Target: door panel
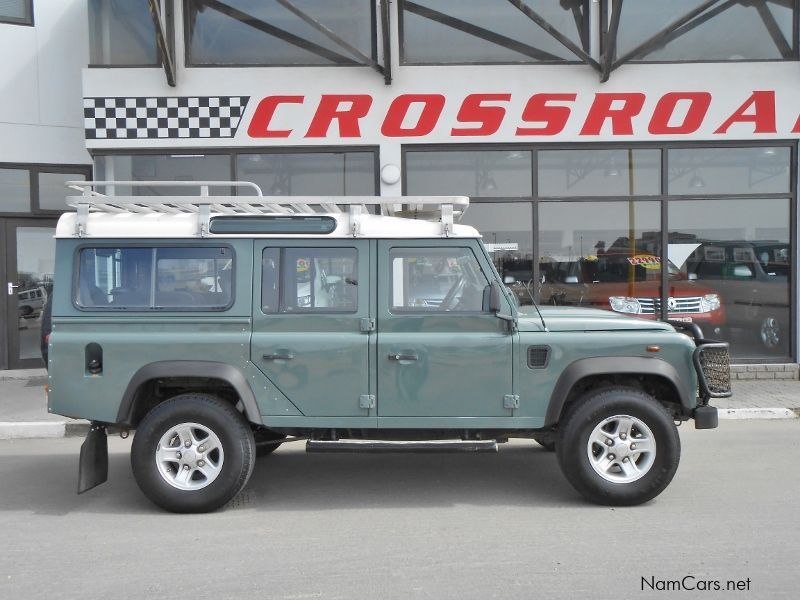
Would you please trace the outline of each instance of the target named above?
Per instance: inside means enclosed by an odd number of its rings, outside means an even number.
[[[512,337],[505,322],[488,313],[484,293],[491,272],[477,244],[467,240],[460,249],[448,245],[444,251],[441,242],[416,240],[407,242],[378,241],[379,278],[390,285],[380,285],[377,355],[378,389],[378,416],[383,417],[458,417],[511,416],[512,411],[504,407],[504,396],[513,393],[512,376]]]
[[[360,407],[361,396],[370,396],[369,318],[370,312],[369,242],[365,240],[322,240],[318,242],[269,240],[255,242],[254,309],[251,360],[282,393],[306,416],[370,416],[370,409]]]
[[[55,254],[55,222],[50,220],[20,219],[7,219],[5,230],[6,279],[3,283],[3,293],[6,299],[6,321],[8,345],[8,367],[12,369],[44,366],[41,355],[41,318],[44,305],[52,289]]]

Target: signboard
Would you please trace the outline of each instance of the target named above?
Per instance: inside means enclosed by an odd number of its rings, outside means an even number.
[[[615,71],[610,81],[600,84],[594,71],[583,65],[505,65],[499,66],[401,67],[393,84],[388,86],[368,68],[292,68],[185,69],[178,87],[166,94],[160,70],[109,70],[91,69],[84,71],[84,112],[88,147],[267,146],[410,143],[545,142],[786,139],[800,136],[800,87],[796,86],[796,62],[748,63],[629,64]]]

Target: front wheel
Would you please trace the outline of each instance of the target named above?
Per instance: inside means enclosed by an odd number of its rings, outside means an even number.
[[[138,427],[132,444],[131,459],[133,473],[139,487],[152,502],[168,511],[184,513],[208,512],[223,506],[242,489],[251,475],[255,462],[255,443],[249,424],[232,405],[210,395],[187,392],[160,404],[147,414]]]
[[[652,499],[664,490],[672,479],[678,467],[680,456],[680,439],[674,421],[666,409],[651,396],[636,388],[616,387],[590,392],[578,399],[569,411],[561,428],[561,436],[556,448],[559,464],[565,476],[577,491],[594,503],[609,505],[637,505]]]

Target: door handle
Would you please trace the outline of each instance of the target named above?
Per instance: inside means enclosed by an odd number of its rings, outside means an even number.
[[[15,285],[10,282],[7,283],[8,295],[14,295],[14,290],[20,287],[19,285]]]
[[[265,360],[289,360],[293,359],[293,354],[289,353],[283,353],[279,354],[265,354],[261,356]]]
[[[419,359],[418,355],[414,354],[389,354],[388,357],[389,360],[400,361],[415,361]]]

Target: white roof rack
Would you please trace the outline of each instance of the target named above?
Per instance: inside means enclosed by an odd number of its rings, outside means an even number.
[[[198,217],[198,236],[208,236],[211,214],[242,215],[343,214],[342,205],[348,208],[350,233],[355,237],[359,235],[361,228],[360,216],[368,211],[368,206],[380,206],[380,215],[440,221],[442,225],[441,235],[447,237],[452,234],[454,221],[461,218],[469,206],[469,198],[462,196],[415,196],[393,197],[358,196],[264,196],[259,186],[251,182],[235,181],[69,181],[66,186],[81,193],[81,196],[67,196],[67,204],[77,210],[75,233],[79,238],[87,234],[88,214],[93,212],[152,214],[177,214],[196,213]],[[115,195],[115,186],[129,186],[133,188],[161,187],[194,188],[198,191],[196,195]],[[237,196],[210,194],[210,188],[249,188],[247,196]],[[96,188],[105,188],[111,191],[110,195],[99,193]]]

